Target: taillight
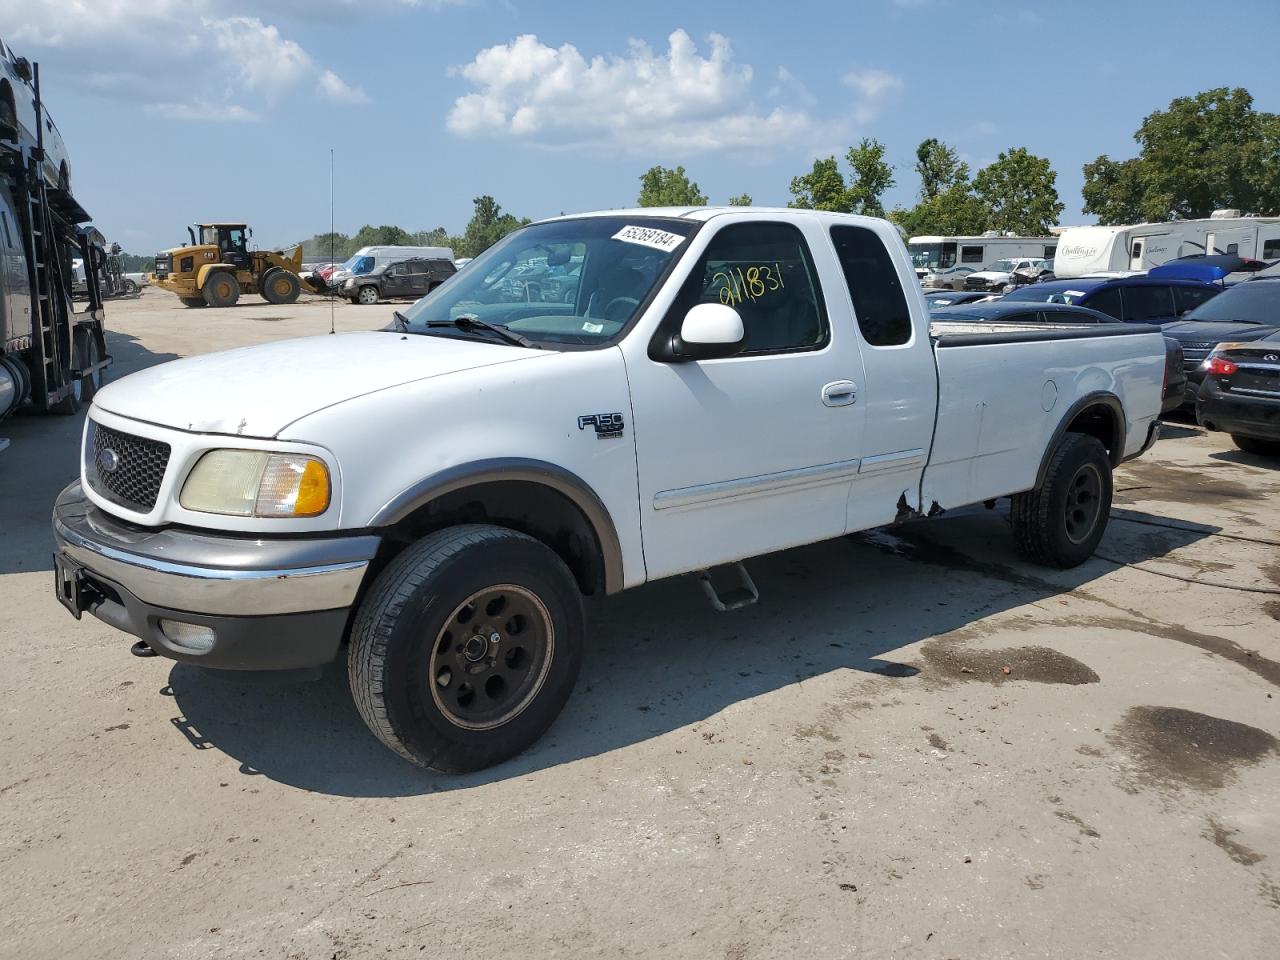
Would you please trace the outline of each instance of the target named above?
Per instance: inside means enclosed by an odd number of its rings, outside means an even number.
[[[1239,370],[1238,366],[1235,362],[1220,356],[1209,356],[1201,367],[1206,375],[1230,376]]]

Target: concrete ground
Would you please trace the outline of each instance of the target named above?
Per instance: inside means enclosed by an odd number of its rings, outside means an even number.
[[[51,596],[49,511],[57,490],[75,475],[80,419],[19,419],[0,427],[14,442],[0,459],[0,955],[7,957],[606,957],[1233,958],[1275,956],[1280,924],[1280,463],[1236,452],[1227,438],[1177,423],[1151,453],[1119,471],[1114,516],[1098,558],[1068,573],[1037,569],[1014,556],[1004,511],[981,510],[773,555],[750,564],[763,595],[760,605],[728,616],[712,613],[691,580],[659,583],[591,605],[591,653],[573,700],[549,734],[525,756],[482,774],[454,778],[420,773],[384,749],[360,723],[337,663],[318,684],[274,686],[128,655],[130,640],[88,616],[77,624]],[[180,355],[329,330],[328,303],[186,311],[160,291],[109,307],[113,377]],[[382,326],[392,308],[336,305],[339,331]]]

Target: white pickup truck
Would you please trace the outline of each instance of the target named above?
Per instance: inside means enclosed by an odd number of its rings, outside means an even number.
[[[98,392],[84,430],[81,480],[62,492],[54,509],[56,594],[78,616],[85,611],[139,638],[133,651],[223,669],[317,669],[346,649],[352,694],[368,726],[389,747],[416,764],[449,772],[477,769],[511,756],[540,737],[565,704],[585,650],[582,595],[609,594],[676,574],[703,573],[756,555],[1011,495],[1014,537],[1029,557],[1066,568],[1092,553],[1109,519],[1112,467],[1147,450],[1157,436],[1166,351],[1158,329],[1145,325],[931,325],[907,252],[895,229],[881,220],[811,211],[702,207],[613,212],[545,220],[512,233],[381,331],[321,336],[178,360],[132,375]],[[543,300],[504,280],[532,261],[551,265],[580,262],[575,285]],[[709,595],[722,608],[754,600],[754,587],[739,565],[740,589]]]

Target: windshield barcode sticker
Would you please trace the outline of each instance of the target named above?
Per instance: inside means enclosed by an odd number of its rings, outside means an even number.
[[[685,238],[680,235],[657,229],[632,225],[628,225],[613,235],[612,239],[643,245],[666,252],[670,252],[680,245]]]

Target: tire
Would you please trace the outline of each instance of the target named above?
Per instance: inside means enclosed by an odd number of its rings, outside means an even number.
[[[1015,541],[1021,553],[1036,562],[1063,569],[1078,566],[1092,555],[1105,532],[1111,509],[1113,489],[1111,464],[1103,444],[1094,437],[1077,433],[1066,433],[1051,455],[1043,484],[1038,489],[1015,495],[1012,499],[1012,518]]]
[[[573,689],[583,657],[584,629],[581,595],[572,575],[558,555],[537,540],[513,530],[487,525],[463,525],[434,532],[408,548],[379,575],[360,605],[352,630],[348,659],[350,685],[357,708],[371,731],[388,747],[417,766],[451,774],[479,770],[514,756],[536,741],[558,716]]]
[[[122,292],[126,295],[130,296],[138,294],[139,289],[138,284],[131,279],[126,278],[122,284]]]
[[[299,279],[293,274],[279,267],[275,267],[267,271],[263,277],[260,287],[262,297],[269,303],[278,305],[291,304],[297,301],[301,291],[301,285]]]
[[[220,270],[213,273],[206,279],[202,292],[203,299],[211,307],[229,307],[235,305],[240,295],[240,286],[238,281],[232,273],[224,270]]]
[[[83,366],[91,366],[102,360],[102,352],[99,348],[98,339],[91,330],[82,327],[77,332],[77,338],[81,340],[83,344],[80,355],[84,360]],[[87,405],[92,401],[105,382],[105,368],[101,368],[82,378],[81,397],[82,402]]]
[[[1258,438],[1235,434],[1231,434],[1231,439],[1240,450],[1253,454],[1265,456],[1280,456],[1280,441]]]
[[[373,305],[377,304],[380,298],[378,289],[372,285],[360,286],[357,296],[353,301],[363,305]]]
[[[184,297],[180,299],[184,306],[191,308],[204,308],[208,305],[203,298],[188,298]]]
[[[98,384],[90,382],[93,377],[80,377],[72,381],[72,389],[60,400],[49,408],[52,413],[62,416],[74,415],[90,402],[97,391]],[[96,343],[88,332],[82,329],[74,329],[73,337],[72,369],[79,369],[89,365],[98,354]]]

